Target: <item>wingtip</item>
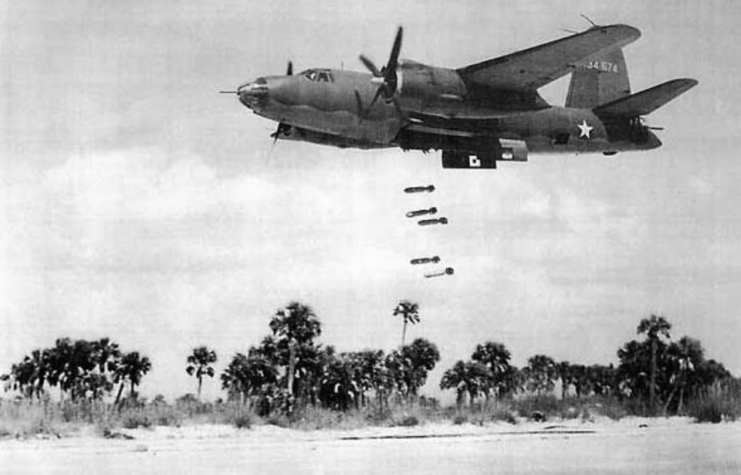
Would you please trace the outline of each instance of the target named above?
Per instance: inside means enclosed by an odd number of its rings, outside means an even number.
[[[624,46],[637,40],[641,36],[641,32],[638,28],[624,24],[611,24],[613,25],[598,26],[592,27],[581,34],[591,33],[596,31],[605,34],[619,38],[617,42],[618,46]]]
[[[699,81],[693,78],[678,78],[668,82],[679,85],[684,91],[686,91],[698,85]]]

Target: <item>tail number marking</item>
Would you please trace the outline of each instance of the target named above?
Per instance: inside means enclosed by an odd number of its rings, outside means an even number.
[[[619,69],[617,64],[611,62],[595,60],[593,60],[586,63],[585,68],[590,69],[594,69],[603,72],[618,73]]]

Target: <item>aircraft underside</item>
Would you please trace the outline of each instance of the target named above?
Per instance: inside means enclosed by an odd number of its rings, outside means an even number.
[[[621,151],[642,150],[658,147],[660,143],[655,136],[629,124],[622,124],[606,126],[589,111],[583,111],[578,115],[559,107],[542,112],[543,118],[538,118],[537,114],[506,117],[490,122],[489,130],[479,130],[475,133],[414,125],[403,127],[401,122],[392,116],[375,120],[365,119],[347,111],[323,112],[302,106],[302,112],[292,111],[291,118],[302,117],[309,127],[286,125],[279,130],[278,139],[306,142],[342,148],[373,149],[398,147],[404,150],[443,151],[443,165],[447,168],[496,168],[497,161],[527,161],[528,155],[534,153],[604,153],[610,155]],[[544,130],[550,131],[548,135],[535,134],[527,135],[526,130]],[[592,129],[580,128],[576,115],[582,118],[583,125]],[[588,136],[580,130],[589,130]],[[325,130],[318,130],[318,124]]]

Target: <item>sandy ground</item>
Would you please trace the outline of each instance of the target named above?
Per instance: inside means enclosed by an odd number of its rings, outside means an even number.
[[[406,428],[371,428],[354,431],[297,431],[268,426],[239,430],[226,426],[203,425],[178,428],[163,427],[122,431],[133,436],[134,440],[111,440],[84,434],[59,440],[0,440],[0,474],[28,473],[133,474],[165,473],[196,474],[205,473],[313,474],[376,473],[405,475],[439,473],[505,474],[556,473],[582,474],[696,474],[741,473],[741,423],[695,424],[684,418],[650,419],[628,418],[620,421],[534,423],[490,425],[486,427],[441,425]]]

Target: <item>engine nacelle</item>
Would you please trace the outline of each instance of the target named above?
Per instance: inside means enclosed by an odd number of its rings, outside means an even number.
[[[465,84],[456,71],[451,69],[434,67],[411,61],[405,60],[399,68],[399,90],[402,100],[406,104],[415,104],[416,107],[440,101],[461,101],[467,92]]]
[[[497,161],[517,161],[522,162],[527,161],[528,152],[526,143],[524,141],[505,139],[499,139],[499,146],[486,151],[470,153],[465,151],[453,150],[443,150],[442,157],[443,168],[472,169],[493,169],[497,168]]]

